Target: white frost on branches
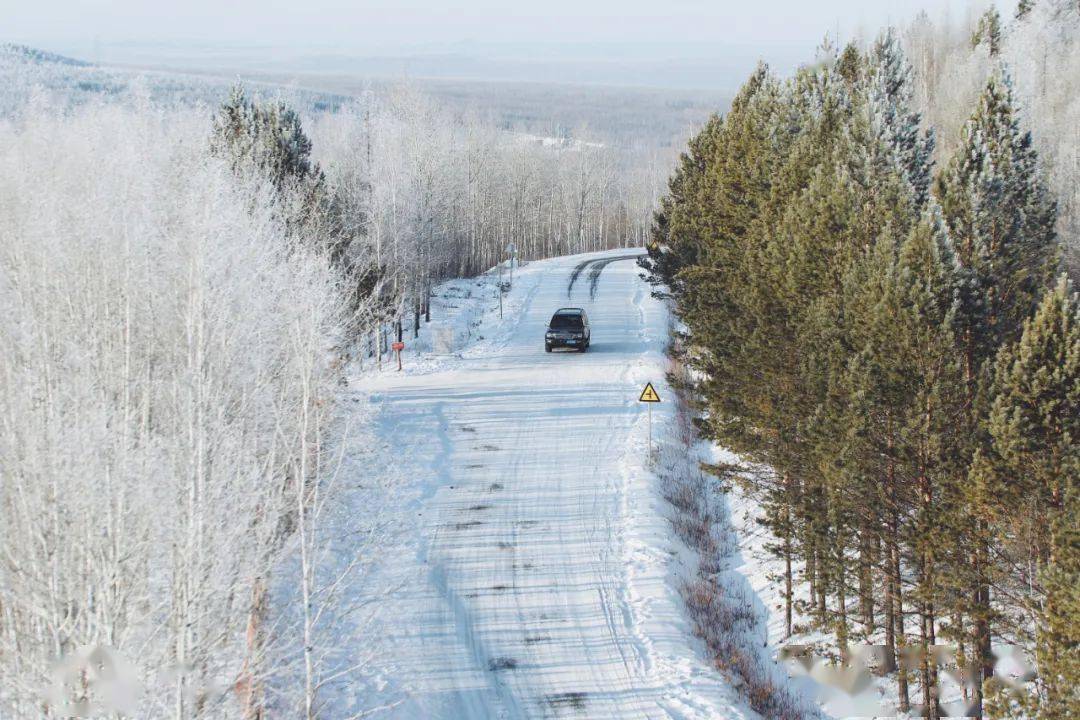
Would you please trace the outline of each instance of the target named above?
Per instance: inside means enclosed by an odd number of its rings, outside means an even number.
[[[142,701],[138,718],[240,718],[274,669],[264,653],[267,578],[316,487],[334,412],[335,373],[331,361],[342,305],[331,265],[288,234],[269,187],[238,179],[207,151],[208,114],[141,106],[89,106],[67,116],[33,105],[0,132],[0,491],[0,716],[35,717],[51,661],[88,646],[110,646],[141,671]]]

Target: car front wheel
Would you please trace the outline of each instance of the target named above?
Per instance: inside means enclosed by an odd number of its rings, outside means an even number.
[[[552,346],[549,344],[545,344],[545,351],[549,353],[552,352]]]

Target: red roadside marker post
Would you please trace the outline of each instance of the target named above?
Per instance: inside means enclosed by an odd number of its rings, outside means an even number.
[[[397,355],[398,365],[398,371],[401,371],[402,369],[401,353],[405,346],[404,342],[398,341],[393,343],[391,347],[395,351]]]
[[[652,437],[651,404],[661,402],[660,397],[653,387],[648,381],[639,398],[639,402],[647,403],[648,413],[648,454],[651,459],[652,453]]]

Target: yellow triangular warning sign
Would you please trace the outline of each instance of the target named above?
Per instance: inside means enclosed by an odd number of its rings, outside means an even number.
[[[639,402],[650,402],[654,403],[661,402],[660,398],[651,383],[647,383],[639,398]]]

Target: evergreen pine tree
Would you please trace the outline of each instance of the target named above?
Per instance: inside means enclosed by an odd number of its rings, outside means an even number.
[[[303,130],[299,114],[281,102],[264,102],[247,96],[242,86],[236,85],[213,119],[210,145],[213,152],[227,160],[237,176],[260,176],[270,181],[276,191],[276,200],[290,233],[306,239],[309,245],[324,253],[349,282],[351,303],[356,307],[376,289],[382,270],[372,265],[367,257],[352,257],[353,242],[363,233],[363,227],[347,226],[342,220],[342,206],[327,182],[324,173],[310,158],[312,143]]]
[[[836,73],[848,84],[849,88],[853,88],[860,82],[863,69],[863,62],[858,49],[854,43],[848,43],[837,59],[836,64]]]
[[[1054,225],[1056,210],[1043,182],[1029,132],[1021,131],[1008,77],[1000,69],[991,75],[973,116],[964,127],[962,145],[939,178],[936,187],[961,268],[960,303],[957,319],[961,356],[964,367],[968,411],[962,437],[955,448],[957,473],[964,476],[978,445],[986,441],[980,431],[986,410],[988,364],[1002,345],[1015,340],[1052,274],[1056,263]],[[965,568],[972,585],[970,615],[974,624],[972,644],[984,679],[992,676],[990,582],[994,571],[989,558],[993,532],[983,508],[988,499],[975,482],[964,509],[969,526],[971,561]],[[976,684],[977,702],[981,700],[981,683]]]
[[[993,674],[992,635],[1017,632],[1004,597],[991,599],[990,586],[1020,590],[1008,557],[1026,520],[1016,507],[1031,494],[1007,485],[1010,474],[1044,456],[1012,456],[1003,438],[1019,436],[998,407],[1008,395],[994,361],[1002,347],[1014,347],[1056,269],[1055,206],[1044,187],[1029,135],[1020,129],[1008,79],[1000,69],[990,78],[957,152],[929,191],[933,134],[923,132],[912,106],[911,72],[890,30],[865,55],[852,45],[839,52],[824,45],[821,62],[780,85],[758,69],[729,113],[685,159],[658,223],[658,248],[690,250],[666,267],[687,332],[687,356],[702,378],[698,385],[708,434],[747,459],[771,467],[756,484],[766,524],[778,539],[770,547],[784,558],[788,588],[799,565],[810,596],[805,608],[818,627],[834,631],[841,654],[852,633],[900,652],[914,642],[926,652],[942,638],[960,644],[962,667],[978,666],[975,703],[983,702],[981,681]],[[1037,575],[1061,602],[1046,602],[1039,631],[1058,648],[1072,648],[1076,595],[1064,591],[1076,574],[1075,537],[1065,520],[1050,524],[1038,546],[1050,553]],[[897,668],[901,708],[907,710],[909,691],[920,690],[924,716],[938,717],[935,664],[925,658],[914,674]],[[1057,650],[1039,661],[1058,678],[1071,677],[1073,654]],[[987,42],[1000,43],[1000,30],[988,19]],[[1058,497],[1067,508],[1075,494],[1067,483]]]
[[[1080,515],[1080,490],[1074,477],[1067,485],[1062,500],[1062,511],[1053,521],[1052,559],[1039,576],[1047,597],[1041,619],[1039,643],[1038,668],[1046,689],[1046,698],[1036,713],[1041,720],[1071,719],[1080,717],[1080,530],[1075,519]]]
[[[691,334],[690,360],[703,376],[699,389],[708,412],[707,432],[748,458],[773,463],[777,482],[761,486],[771,528],[777,533],[786,562],[788,583],[806,519],[815,515],[801,513],[798,498],[809,496],[799,464],[798,437],[789,423],[800,414],[787,411],[798,396],[786,390],[798,386],[792,356],[779,352],[782,332],[773,282],[777,272],[769,245],[774,241],[767,217],[783,212],[788,195],[799,192],[803,177],[817,160],[815,147],[801,138],[810,127],[819,127],[820,108],[812,100],[819,91],[808,70],[800,73],[801,78],[782,89],[760,70],[746,87],[756,89],[733,107],[726,119],[722,150],[712,167],[713,202],[696,204],[694,213],[712,213],[713,232],[698,264],[683,272],[686,291],[680,299],[679,311]]]
[[[902,379],[896,386],[906,388],[906,396],[898,414],[897,462],[911,505],[911,533],[901,537],[914,581],[909,596],[920,650],[921,703],[926,717],[939,718],[936,690],[939,676],[930,651],[938,642],[939,620],[956,607],[945,592],[946,579],[953,576],[958,556],[950,550],[958,545],[964,529],[950,511],[958,504],[964,488],[958,484],[950,448],[955,445],[957,421],[962,415],[964,399],[961,366],[956,356],[955,315],[957,309],[955,260],[937,207],[933,203],[900,249],[897,267],[885,296],[896,295],[901,299],[893,319],[893,347],[886,345],[894,370]]]
[[[991,57],[996,57],[1000,54],[1002,39],[1002,27],[1000,14],[996,8],[990,8],[981,16],[971,39],[973,49],[985,44]]]
[[[895,658],[913,629],[924,649],[936,643],[937,617],[941,610],[939,577],[948,573],[947,560],[939,550],[951,541],[942,510],[952,504],[951,476],[942,451],[949,443],[959,404],[959,375],[952,324],[955,307],[955,268],[949,243],[936,207],[932,206],[899,246],[885,238],[849,276],[849,309],[853,354],[845,380],[851,400],[845,422],[853,446],[848,467],[861,480],[875,523],[862,532],[880,531],[885,644],[891,658]],[[937,716],[931,692],[936,683],[936,669],[925,662],[920,673],[923,701],[931,717]],[[902,669],[898,674],[901,707],[907,707],[906,675]],[[905,577],[911,575],[914,587],[905,588]],[[905,616],[916,618],[914,627],[905,623]]]
[[[1054,290],[1046,295],[1034,316],[1025,322],[1021,337],[998,353],[993,384],[993,405],[987,422],[993,445],[983,465],[990,476],[994,520],[1006,529],[1004,548],[1017,568],[1035,566],[1037,577],[1016,578],[1021,587],[1036,581],[1047,584],[1032,601],[1041,617],[1035,639],[1036,657],[1046,697],[1040,712],[1046,718],[1075,717],[1080,710],[1080,583],[1076,522],[1080,508],[1077,495],[1080,472],[1080,304],[1063,275]]]
[[[235,85],[213,121],[212,149],[228,158],[237,172],[246,172],[248,168],[255,168],[267,176],[280,191],[291,182],[322,174],[310,161],[311,141],[303,132],[299,115],[283,103],[263,103],[248,97],[241,85]]]
[[[715,113],[689,142],[687,151],[681,154],[675,171],[669,181],[667,194],[661,199],[660,207],[655,214],[646,256],[639,260],[639,265],[646,271],[649,282],[654,285],[664,285],[673,293],[677,293],[681,284],[677,277],[680,270],[695,265],[703,239],[692,220],[701,216],[696,207],[707,199],[704,189],[706,172],[716,152],[725,119]]]
[[[1055,238],[1056,205],[1050,197],[1041,174],[1030,133],[1021,130],[1009,78],[1000,68],[990,77],[973,116],[964,127],[962,144],[937,182],[937,190],[964,275],[960,320],[966,334],[972,375],[980,364],[993,355],[1001,344],[1014,340],[1054,273],[1057,261]]]
[[[751,302],[750,284],[756,280],[752,262],[755,238],[751,229],[771,191],[771,167],[778,162],[775,118],[778,96],[776,85],[764,66],[760,66],[744,87],[726,118],[716,151],[707,169],[703,184],[705,189],[694,203],[685,205],[685,217],[680,224],[705,229],[696,263],[686,268],[682,275],[686,283],[686,291],[681,298],[679,312],[694,336],[694,362],[709,375],[702,389],[711,402],[717,402],[712,413],[717,420],[742,415],[741,395],[723,389],[733,387],[741,373],[739,362],[747,357],[733,340],[747,331],[741,309]],[[734,445],[739,440],[731,436]]]
[[[911,109],[913,92],[912,80],[913,70],[903,53],[894,29],[890,27],[881,34],[872,48],[869,68],[868,107],[874,132],[893,152],[914,192],[916,208],[921,211],[929,196],[935,141],[933,130],[921,131],[921,114]]]

